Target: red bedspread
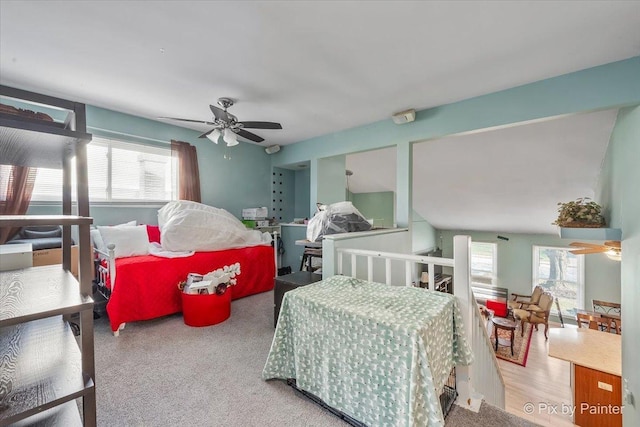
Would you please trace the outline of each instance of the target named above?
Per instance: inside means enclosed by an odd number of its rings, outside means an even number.
[[[152,256],[139,256],[116,259],[116,284],[107,305],[107,311],[113,332],[117,330],[120,324],[127,322],[152,319],[182,311],[180,291],[177,286],[179,282],[186,280],[187,274],[191,272],[204,274],[225,266],[240,262],[241,273],[236,277],[237,284],[231,287],[232,300],[273,289],[275,272],[273,247],[269,246],[256,246],[252,247],[210,252],[199,252],[190,257],[180,258],[164,258]]]

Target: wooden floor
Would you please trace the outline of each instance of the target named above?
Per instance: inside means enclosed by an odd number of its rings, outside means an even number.
[[[533,331],[531,343],[526,367],[499,359],[498,360],[505,383],[506,408],[508,412],[544,426],[573,426],[569,412],[572,408],[572,403],[570,383],[570,363],[547,356],[548,350],[548,343],[544,337],[544,325],[537,331]]]

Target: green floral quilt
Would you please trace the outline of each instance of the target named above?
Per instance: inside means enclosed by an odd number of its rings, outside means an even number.
[[[335,276],[312,285],[298,288],[285,294],[271,349],[262,375],[264,379],[296,379],[297,386],[319,397],[329,405],[370,426],[444,426],[444,420],[439,398],[452,367],[457,364],[468,365],[474,358],[465,336],[458,302],[453,295],[417,288],[392,286],[340,276]]]

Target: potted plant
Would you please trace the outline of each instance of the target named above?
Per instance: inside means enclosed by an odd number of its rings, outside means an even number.
[[[574,201],[563,203],[558,203],[558,217],[553,224],[563,227],[580,228],[600,228],[605,226],[605,222],[604,218],[601,214],[602,210],[601,206],[587,197],[579,198]]]

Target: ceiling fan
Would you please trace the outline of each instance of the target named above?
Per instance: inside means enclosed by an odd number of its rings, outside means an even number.
[[[214,116],[213,121],[206,121],[166,117],[159,117],[163,119],[195,123],[200,123],[213,126],[213,128],[199,136],[199,138],[207,138],[217,144],[221,135],[228,146],[238,145],[237,137],[236,135],[257,143],[264,141],[264,138],[244,129],[282,129],[281,123],[258,121],[238,121],[237,117],[226,110],[234,104],[234,99],[224,97],[218,99],[217,103],[220,107],[209,105]]]
[[[621,260],[621,241],[605,241],[603,245],[580,242],[574,242],[570,243],[570,246],[580,248],[569,251],[574,254],[583,254],[604,253],[611,259],[619,261]]]

